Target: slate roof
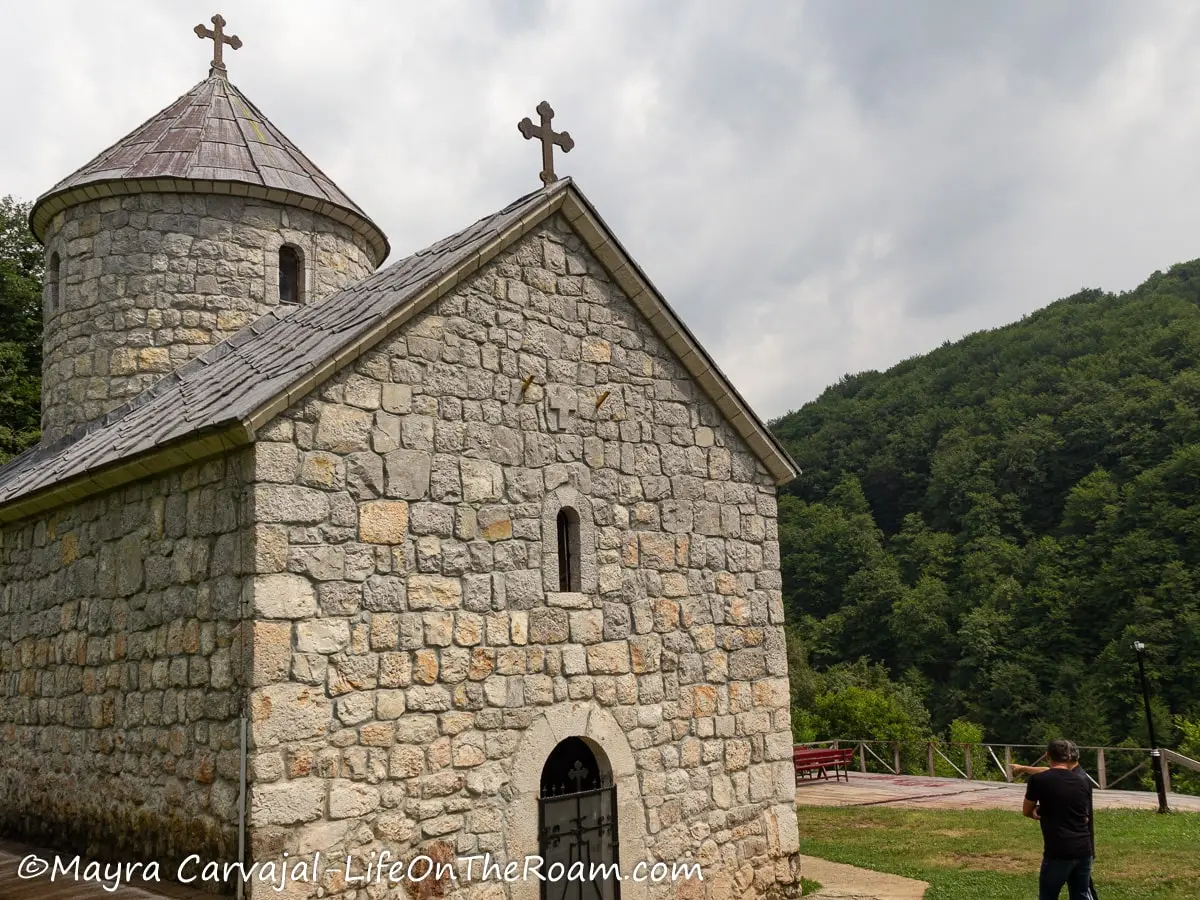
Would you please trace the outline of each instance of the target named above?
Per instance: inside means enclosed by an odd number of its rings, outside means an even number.
[[[367,239],[375,251],[377,266],[389,253],[386,236],[355,203],[351,200],[238,90],[221,75],[211,75],[162,111],[62,181],[35,202],[31,215],[32,232],[41,240],[50,219],[62,209],[87,199],[155,190],[219,193],[258,197],[321,212],[352,227]]]
[[[133,400],[52,445],[37,445],[0,468],[0,521],[7,521],[252,441],[255,430],[379,342],[554,212],[562,211],[611,274],[781,484],[798,474],[794,463],[645,278],[570,179],[563,179],[521,198],[500,211],[314,305],[275,310],[163,379]]]

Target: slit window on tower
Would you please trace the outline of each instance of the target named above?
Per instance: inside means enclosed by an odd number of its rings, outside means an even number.
[[[302,302],[303,275],[300,252],[294,247],[287,244],[279,248],[279,299],[281,303],[298,304]]]
[[[559,591],[564,592],[578,592],[580,588],[580,552],[579,519],[578,513],[570,507],[564,507],[557,514],[557,550],[559,569]]]
[[[46,293],[47,312],[52,315],[58,311],[60,286],[60,270],[61,266],[59,253],[55,252],[51,256],[45,273]]]

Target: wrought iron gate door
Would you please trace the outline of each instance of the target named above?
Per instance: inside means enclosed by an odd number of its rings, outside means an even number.
[[[542,881],[542,900],[620,900],[620,885],[615,873],[619,865],[616,790],[616,785],[601,783],[601,787],[570,793],[543,795],[539,800],[539,845],[544,864],[542,871],[544,877],[554,863],[560,863],[569,874],[572,865],[578,863],[583,877],[569,877],[556,882]]]

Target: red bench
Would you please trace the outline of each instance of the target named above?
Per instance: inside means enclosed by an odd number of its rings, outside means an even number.
[[[806,780],[828,779],[831,773],[836,781],[844,777],[848,782],[848,768],[853,758],[854,748],[835,749],[831,748],[814,748],[794,747],[793,759],[797,783]]]

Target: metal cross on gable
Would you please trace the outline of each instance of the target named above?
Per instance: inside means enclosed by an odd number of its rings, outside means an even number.
[[[540,115],[540,125],[534,125],[528,116],[518,123],[519,132],[527,139],[540,138],[542,145],[543,169],[540,175],[543,184],[549,185],[558,180],[553,167],[553,147],[556,143],[566,153],[574,147],[574,142],[568,132],[555,133],[550,124],[555,113],[547,101],[541,101],[535,111]]]
[[[235,51],[243,45],[241,39],[236,35],[226,36],[223,29],[227,23],[219,13],[210,18],[214,28],[210,29],[201,23],[194,27],[194,31],[200,39],[212,39],[214,43],[214,54],[209,73],[210,77],[215,74],[226,76],[226,67],[223,61],[223,45],[227,44]]]

